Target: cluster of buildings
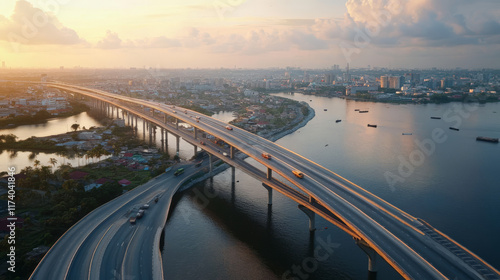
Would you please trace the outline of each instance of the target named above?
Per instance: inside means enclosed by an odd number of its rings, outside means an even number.
[[[51,90],[43,89],[40,87],[28,87],[24,92],[13,95],[0,96],[0,118],[5,118],[10,116],[33,115],[42,110],[46,111],[52,115],[56,116],[71,110],[71,106],[66,95],[61,93],[56,90]]]

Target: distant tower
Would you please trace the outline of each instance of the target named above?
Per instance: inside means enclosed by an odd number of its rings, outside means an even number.
[[[5,63],[5,61],[2,61],[2,68],[6,68]]]
[[[389,77],[387,76],[381,76],[380,78],[381,88],[389,88]]]
[[[351,80],[350,76],[349,67],[349,63],[347,63],[346,71],[344,79],[344,83],[345,82],[348,84],[350,84],[350,80]]]

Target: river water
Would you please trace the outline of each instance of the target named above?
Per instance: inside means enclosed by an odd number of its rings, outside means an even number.
[[[17,136],[19,140],[24,140],[33,136],[38,137],[42,137],[64,133],[72,131],[71,126],[76,123],[80,125],[80,129],[84,128],[89,128],[93,126],[101,126],[100,122],[86,112],[81,112],[83,113],[68,117],[51,119],[42,124],[29,125],[25,125],[9,129],[1,129],[0,134],[13,134]],[[73,166],[79,166],[87,164],[87,160],[83,158],[69,158],[51,153],[38,152],[34,153],[21,151],[17,152],[7,151],[2,151],[0,154],[0,171],[6,171],[8,167],[15,166],[17,171],[19,171],[27,166],[33,166],[35,160],[39,160],[42,165],[50,165],[49,162],[50,158],[55,158],[57,161],[56,167],[62,164],[70,163]]]
[[[500,248],[498,216],[500,212],[500,190],[499,185],[500,145],[474,141],[477,136],[500,137],[500,104],[476,104],[463,107],[459,104],[399,105],[350,101],[341,99],[300,95],[276,94],[284,97],[307,102],[316,110],[316,117],[304,127],[276,142],[302,155],[349,179],[414,216],[422,218],[470,249],[495,267],[500,268],[500,259],[496,251]],[[177,196],[175,200],[176,205],[167,224],[163,257],[165,279],[280,279],[299,266],[306,279],[367,279],[367,258],[349,236],[317,216],[316,225],[318,229],[312,237],[308,230],[308,219],[291,200],[275,192],[272,207],[267,207],[267,191],[255,180],[236,170],[237,183],[232,189],[230,171],[226,171]],[[7,130],[0,130],[0,134],[14,133],[22,140],[32,136],[39,137],[68,132],[74,122],[83,127],[100,126],[99,122],[85,113],[70,117],[51,120],[46,124],[24,126]],[[40,153],[30,159],[30,152],[11,153],[5,150],[0,156],[0,170],[7,170],[7,166],[16,166],[18,170],[32,164],[35,159],[46,165],[51,157],[57,158],[59,164],[70,162],[74,166],[85,164],[85,159],[69,159],[51,154]],[[396,279],[400,278],[386,263],[380,262],[379,279]],[[315,249],[325,243],[333,244],[331,248],[319,247],[327,253],[327,259],[311,262]],[[193,147],[181,140],[180,156],[187,159],[193,155]],[[213,116],[228,122],[232,119],[232,112],[220,112]],[[169,135],[169,153],[175,154],[175,137]],[[138,135],[142,137],[142,125],[139,120]],[[431,120],[430,116],[441,116],[442,120]],[[161,145],[158,134],[154,141],[157,146]],[[433,132],[441,132],[441,137],[433,137]],[[376,124],[378,128],[369,128],[366,124]],[[367,110],[367,113],[359,113],[354,109]],[[450,130],[449,126],[458,127],[459,131]]]
[[[500,269],[500,258],[497,251],[500,246],[500,223],[498,223],[500,191],[499,185],[500,145],[475,141],[476,136],[500,137],[500,104],[450,104],[404,105],[362,102],[313,96],[278,94],[276,95],[307,102],[316,110],[316,117],[304,127],[276,142],[302,155],[349,179],[412,215],[423,219],[468,248],[494,266]],[[294,279],[367,279],[367,258],[348,235],[321,218],[316,218],[317,231],[311,236],[308,231],[308,219],[291,200],[275,192],[272,207],[267,207],[267,192],[258,181],[237,170],[235,187],[231,187],[231,175],[229,170],[215,177],[212,182],[208,180],[176,196],[174,209],[167,223],[163,259],[165,279]],[[402,278],[382,260],[379,267],[379,279],[397,279]],[[321,261],[313,260],[315,249],[328,253]],[[321,245],[326,243],[334,244],[328,250]],[[376,124],[377,128],[368,127],[367,124]],[[360,114],[354,109],[367,110]],[[430,119],[436,115],[443,119]],[[459,131],[449,130],[455,126]]]

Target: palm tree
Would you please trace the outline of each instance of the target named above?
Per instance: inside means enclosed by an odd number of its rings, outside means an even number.
[[[54,168],[57,163],[57,159],[53,158],[50,158],[49,160],[49,164],[52,164],[53,166]]]
[[[34,167],[37,168],[38,168],[39,165],[40,167],[40,161],[39,160],[35,160],[34,163]]]

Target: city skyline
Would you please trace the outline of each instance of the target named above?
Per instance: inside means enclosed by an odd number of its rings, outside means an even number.
[[[147,5],[134,1],[100,3],[96,0],[81,2],[63,0],[45,1],[8,0],[0,2],[0,61],[5,61],[8,67],[53,68],[57,67],[122,68],[134,67],[171,68],[256,68],[279,67],[328,68],[335,64],[345,65],[349,63],[354,68],[373,66],[396,68],[496,68],[500,59],[498,55],[500,40],[500,9],[494,0],[484,0],[475,2],[443,0],[424,0],[405,2],[400,0],[296,1],[248,1],[238,0],[192,1],[176,3],[165,3],[161,1],[148,1]]]

